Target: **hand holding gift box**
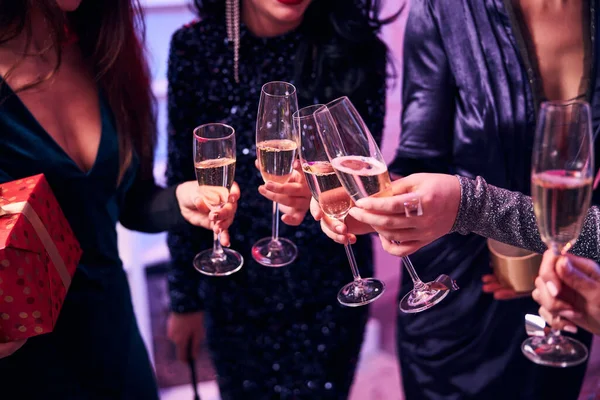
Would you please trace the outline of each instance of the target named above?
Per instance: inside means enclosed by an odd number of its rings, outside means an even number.
[[[0,185],[0,343],[13,342],[52,331],[54,327],[82,251],[43,174]]]

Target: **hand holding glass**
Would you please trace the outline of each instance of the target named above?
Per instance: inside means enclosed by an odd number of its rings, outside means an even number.
[[[343,97],[329,103],[315,111],[315,120],[328,157],[342,184],[352,199],[356,201],[362,198],[372,196],[382,197],[391,196],[391,183],[387,168],[380,150],[358,112],[347,97]],[[432,307],[446,297],[450,290],[443,285],[439,290],[437,281],[426,283],[421,281],[408,257],[402,257],[403,263],[413,280],[414,288],[400,301],[400,310],[406,313],[415,313],[423,311]]]
[[[256,131],[256,147],[260,171],[265,182],[271,181],[284,184],[290,177],[292,173],[297,150],[297,142],[293,127],[292,115],[298,110],[295,86],[285,82],[269,82],[262,87],[257,118]],[[279,208],[277,203],[273,203],[272,237],[260,239],[252,248],[252,256],[259,264],[270,267],[281,267],[291,263],[297,258],[297,248],[293,242],[287,239],[279,237]]]
[[[536,218],[542,240],[557,254],[567,252],[579,236],[585,216],[590,206],[593,178],[593,144],[590,106],[584,101],[553,102],[543,102],[538,121],[532,159],[532,196]],[[531,337],[522,343],[522,351],[530,360],[538,364],[556,367],[568,367],[583,363],[588,358],[588,350],[581,342],[561,335],[559,330],[554,330],[546,337]]]
[[[228,202],[229,192],[234,181],[236,158],[235,130],[226,124],[212,123],[199,126],[194,131],[194,159],[196,175],[202,198],[207,207],[213,211],[218,210]],[[226,276],[238,271],[243,266],[243,257],[238,252],[221,246],[219,234],[215,234],[213,248],[200,253],[194,258],[193,265],[201,273],[211,276]]]
[[[300,150],[299,155],[305,175],[313,197],[319,204],[324,214],[330,218],[339,220],[343,222],[353,204],[352,200],[342,185],[326,154],[325,149],[319,136],[314,114],[323,105],[316,105],[301,109],[294,114],[294,125],[300,139]],[[365,305],[374,301],[382,295],[385,289],[385,283],[375,278],[361,278],[351,246],[346,243],[345,248],[354,278],[353,282],[346,285],[339,291],[337,298],[342,305],[353,307]]]

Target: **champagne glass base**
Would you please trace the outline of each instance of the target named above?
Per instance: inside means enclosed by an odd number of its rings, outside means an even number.
[[[205,275],[212,276],[228,276],[238,271],[242,268],[244,261],[243,256],[236,251],[227,248],[223,248],[223,256],[220,258],[215,256],[212,249],[205,250],[197,254],[193,261],[193,265],[196,270]]]
[[[271,237],[261,239],[252,246],[252,255],[255,261],[263,266],[276,268],[285,266],[291,264],[296,259],[298,252],[296,245],[290,240],[283,238],[273,241]]]
[[[521,346],[522,352],[528,359],[537,364],[547,366],[561,368],[576,366],[585,362],[588,357],[588,350],[584,344],[572,338],[564,336],[551,334],[543,337],[531,337],[524,341]]]
[[[378,299],[385,292],[385,283],[377,279],[371,278],[364,278],[350,283],[344,286],[338,293],[337,298],[339,303],[348,307],[356,307],[368,304]]]
[[[431,284],[434,282],[425,283],[426,287],[423,289],[413,289],[402,298],[399,305],[400,310],[405,313],[418,313],[427,310],[443,300],[451,290],[445,290],[431,289]]]

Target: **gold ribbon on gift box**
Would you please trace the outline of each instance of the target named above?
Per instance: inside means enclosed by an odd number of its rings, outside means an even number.
[[[24,202],[19,202],[2,205],[0,205],[0,217],[8,215],[23,214],[32,226],[40,240],[59,275],[65,288],[69,288],[71,281],[71,277],[65,264],[55,244],[46,228],[36,212],[29,203],[22,201]]]

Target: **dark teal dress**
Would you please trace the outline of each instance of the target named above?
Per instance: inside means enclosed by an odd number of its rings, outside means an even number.
[[[147,353],[137,327],[125,272],[118,254],[116,225],[118,221],[130,229],[156,232],[182,221],[174,195],[174,189],[161,189],[155,186],[153,181],[144,182],[137,175],[137,161],[131,167],[120,185],[116,185],[119,167],[118,139],[111,113],[105,102],[101,102],[102,132],[97,158],[91,170],[84,173],[41,126],[10,88],[0,80],[0,183],[41,173],[45,175],[83,249],[83,253],[54,332],[29,339],[25,345],[13,355],[0,360],[0,397],[26,399],[158,399],[156,384]]]

